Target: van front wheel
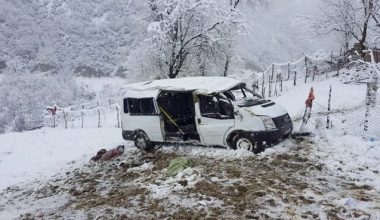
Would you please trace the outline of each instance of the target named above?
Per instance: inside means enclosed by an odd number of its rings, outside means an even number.
[[[134,143],[136,147],[142,150],[148,151],[152,149],[153,147],[153,145],[145,133],[141,131],[138,131],[134,138]]]
[[[262,151],[262,147],[255,141],[251,135],[247,134],[239,134],[234,137],[232,145],[233,147],[233,149],[242,149],[256,153],[258,153]]]

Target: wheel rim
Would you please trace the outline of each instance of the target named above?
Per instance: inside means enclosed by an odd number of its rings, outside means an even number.
[[[136,140],[136,144],[138,148],[144,149],[146,146],[146,142],[144,138],[142,137],[138,137]]]
[[[253,146],[250,140],[246,138],[241,138],[237,141],[236,145],[238,149],[243,149],[248,151],[252,150]]]

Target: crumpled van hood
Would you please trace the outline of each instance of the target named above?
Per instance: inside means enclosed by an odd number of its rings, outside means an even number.
[[[240,111],[247,111],[251,113],[251,114],[267,116],[274,118],[287,114],[287,113],[286,109],[279,105],[271,101],[271,102],[266,103],[261,105],[257,105],[249,107],[242,107],[241,106]]]

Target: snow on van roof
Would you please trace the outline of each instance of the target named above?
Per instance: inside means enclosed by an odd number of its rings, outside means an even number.
[[[187,77],[183,78],[167,79],[148,81],[137,83],[129,84],[122,87],[127,91],[123,95],[130,97],[151,97],[157,95],[160,90],[173,91],[197,91],[200,93],[208,94],[220,91],[224,91],[232,88],[242,83],[242,81],[226,77]]]

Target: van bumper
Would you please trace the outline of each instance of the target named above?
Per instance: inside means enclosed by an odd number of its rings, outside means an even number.
[[[288,137],[291,133],[293,129],[293,125],[294,124],[290,123],[286,125],[285,125],[279,129],[262,131],[257,131],[253,132],[254,139],[259,142],[276,143],[282,140],[283,139]]]

